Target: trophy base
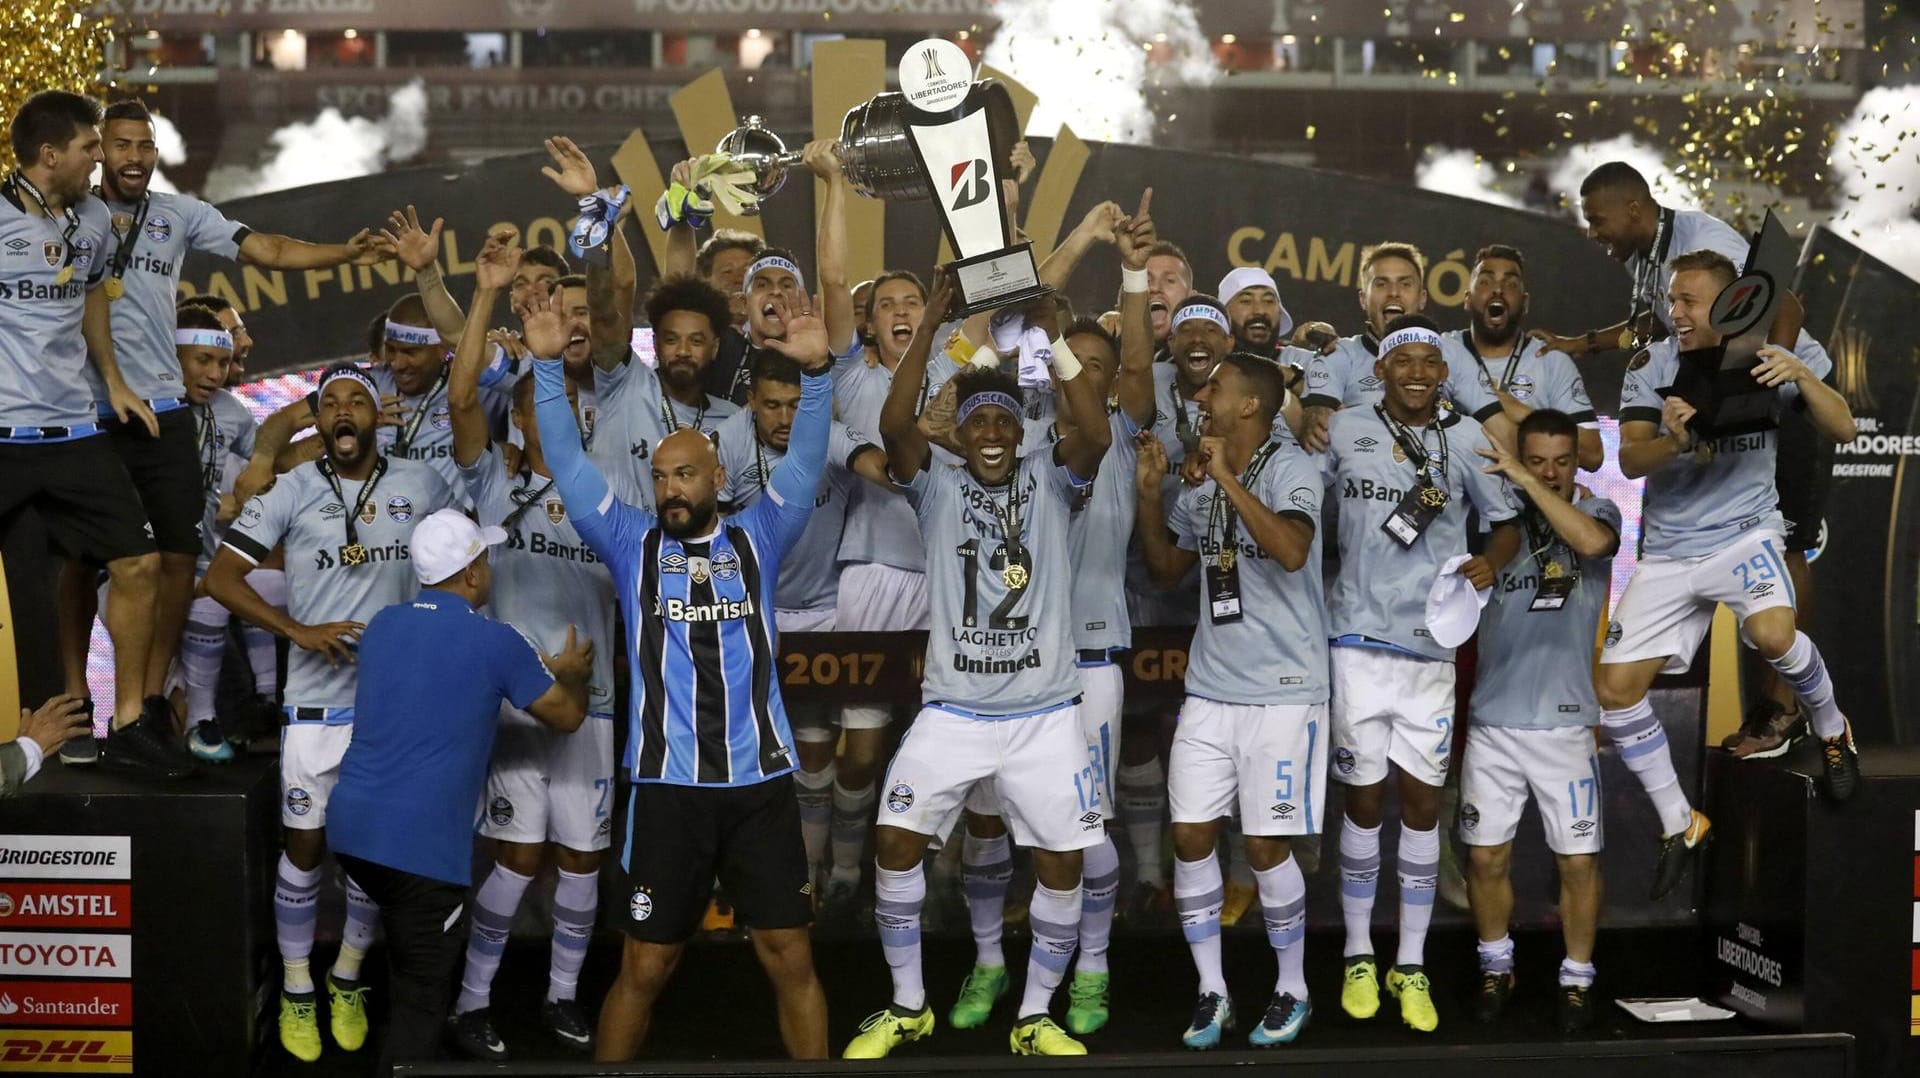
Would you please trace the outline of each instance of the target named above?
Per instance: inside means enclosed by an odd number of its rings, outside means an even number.
[[[1762,361],[1750,352],[1742,357],[1729,344],[1680,353],[1680,366],[1673,385],[1655,389],[1663,397],[1676,395],[1695,408],[1695,418],[1688,423],[1689,428],[1706,440],[1765,431],[1777,428],[1777,390],[1754,381],[1751,371]]]
[[[1012,247],[955,260],[946,267],[955,282],[963,312],[971,314],[1019,303],[1048,294],[1053,290],[1039,279],[1030,244],[1023,243]]]

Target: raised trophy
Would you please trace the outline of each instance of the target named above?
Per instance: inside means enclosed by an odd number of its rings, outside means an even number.
[[[941,215],[944,232],[957,257],[948,267],[967,313],[1014,304],[1051,291],[1040,281],[1029,243],[1016,243],[1000,190],[1019,131],[1012,100],[1005,87],[990,79],[974,80],[970,60],[956,44],[936,37],[913,45],[898,67],[902,91],[883,93],[847,112],[836,148],[849,183],[863,196],[903,202],[934,200]],[[750,194],[764,199],[781,189],[788,170],[802,159],[756,117],[751,117],[721,140],[715,151],[753,174]],[[757,200],[743,213],[758,213]]]

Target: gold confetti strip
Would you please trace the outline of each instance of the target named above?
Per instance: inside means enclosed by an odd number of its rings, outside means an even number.
[[[69,0],[7,0],[0,4],[0,117],[9,122],[30,95],[44,89],[62,89],[96,95],[102,92],[106,49],[114,34],[113,20],[93,13],[94,4]],[[14,165],[10,148],[0,139],[0,169],[11,171]]]

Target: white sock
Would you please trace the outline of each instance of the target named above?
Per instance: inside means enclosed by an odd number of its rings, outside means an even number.
[[[373,941],[378,926],[379,908],[349,875],[344,877],[347,902],[347,917],[342,930],[342,942],[331,971],[337,981],[359,981],[362,962]]]
[[[1570,958],[1563,958],[1558,973],[1558,983],[1562,986],[1571,986],[1590,987],[1594,984],[1597,974],[1595,966],[1591,963],[1576,962]]]
[[[1029,904],[1029,923],[1032,939],[1026,981],[1018,1017],[1023,1018],[1049,1013],[1052,998],[1074,956],[1082,910],[1082,890],[1078,885],[1069,890],[1057,890],[1037,883]]]
[[[1400,888],[1399,937],[1396,966],[1424,966],[1424,946],[1432,915],[1437,888],[1439,861],[1439,832],[1438,827],[1423,831],[1414,829],[1403,822],[1401,826],[1398,856],[1398,879]]]
[[[1167,806],[1166,778],[1160,759],[1155,757],[1145,763],[1120,766],[1116,773],[1116,793],[1120,818],[1136,861],[1136,878],[1142,882],[1164,885],[1165,873],[1163,862],[1163,823]]]
[[[828,845],[833,813],[832,793],[837,769],[834,761],[829,761],[821,771],[800,770],[795,772],[796,795],[799,807],[803,837],[810,865],[821,865],[827,863]]]
[[[1512,974],[1514,967],[1515,944],[1509,935],[1504,935],[1498,939],[1491,941],[1478,941],[1477,948],[1480,970],[1487,972]]]
[[[1108,958],[1119,880],[1119,855],[1109,833],[1099,845],[1086,849],[1083,854],[1083,876],[1077,972],[1084,974],[1108,973]]]
[[[255,682],[256,693],[270,697],[276,695],[278,684],[278,662],[277,641],[271,632],[249,624],[243,624],[242,636]],[[247,581],[270,606],[285,609],[289,600],[289,589],[284,571],[273,569],[254,569],[247,574]]]
[[[274,900],[274,909],[277,946],[283,961],[283,991],[293,994],[314,992],[309,963],[315,934],[317,902],[321,873],[319,869],[301,870],[283,853],[278,862]]]
[[[831,853],[831,875],[836,880],[857,880],[876,795],[875,785],[871,782],[858,789],[849,789],[836,780],[832,788]]]
[[[1174,860],[1173,894],[1183,933],[1187,941],[1198,973],[1200,994],[1214,993],[1224,997],[1227,993],[1221,958],[1221,910],[1224,899],[1224,882],[1218,859],[1210,852],[1199,861]]]
[[[1774,667],[1792,686],[1807,709],[1815,735],[1824,739],[1838,736],[1845,730],[1845,717],[1835,704],[1833,684],[1818,649],[1804,632],[1796,632],[1793,644],[1782,657],[1770,661]]]
[[[921,958],[921,916],[926,897],[926,882],[921,866],[897,872],[876,865],[875,902],[876,926],[893,981],[893,1005],[915,1013],[925,1008],[926,1001]]]
[[[204,597],[192,601],[179,655],[187,691],[188,721],[189,730],[198,723],[215,721],[215,703],[225,644],[225,631],[231,615],[217,601]]]
[[[518,909],[532,879],[496,863],[472,900],[470,932],[460,990],[453,1013],[462,1014],[489,1006],[491,985],[495,977]]]
[[[1377,891],[1380,862],[1380,827],[1362,828],[1349,817],[1343,817],[1339,846],[1339,855],[1342,878],[1342,908],[1346,929],[1344,957],[1374,954],[1370,936],[1370,924]]]
[[[1662,836],[1670,836],[1684,832],[1691,823],[1691,808],[1674,768],[1667,736],[1648,699],[1644,698],[1622,710],[1603,710],[1601,717],[1603,727],[1618,748],[1621,760],[1637,777],[1650,797],[1661,822]]]
[[[1309,998],[1304,970],[1305,886],[1303,876],[1294,858],[1290,857],[1270,869],[1255,872],[1267,933],[1277,961],[1276,993],[1291,994],[1296,1000],[1305,1001]]]
[[[1005,901],[1012,874],[1010,843],[1006,835],[989,838],[978,837],[966,832],[962,841],[963,887],[977,954],[975,965],[988,968],[1005,968],[1002,941]]]
[[[550,963],[548,1001],[576,999],[578,978],[585,959],[597,916],[598,894],[598,873],[577,874],[559,868],[553,908],[554,927]]]

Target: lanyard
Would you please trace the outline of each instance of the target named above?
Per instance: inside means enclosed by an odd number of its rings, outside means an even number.
[[[660,401],[661,418],[664,430],[670,434],[678,431],[684,426],[690,426],[697,429],[704,420],[710,406],[710,401],[704,399],[702,404],[692,423],[683,425],[678,420],[672,406],[673,401],[662,387]]]
[[[194,410],[199,453],[203,474],[203,486],[210,496],[217,498],[220,479],[220,463],[217,458],[217,428],[211,404],[198,406]]]
[[[538,490],[529,495],[502,521],[500,526],[503,530],[511,531],[532,505],[543,500],[544,496],[554,487],[554,480],[550,477],[545,485]]]
[[[1509,391],[1529,338],[1523,336],[1515,342],[1509,355],[1505,369],[1499,381],[1493,384],[1496,389],[1503,392]],[[1462,340],[1466,349],[1473,357],[1486,377],[1491,383],[1492,377],[1484,359],[1479,353],[1473,342],[1473,330],[1469,328],[1462,331]]]
[[[756,480],[760,490],[764,493],[770,481],[769,470],[756,423],[754,430],[754,449],[757,469]]]
[[[1660,206],[1652,246],[1635,273],[1627,332],[1632,338],[1629,348],[1635,350],[1645,347],[1649,342],[1649,335],[1641,330],[1642,321],[1652,314],[1661,300],[1659,284],[1660,273],[1667,260],[1667,250],[1671,243],[1675,210]]]
[[[1537,507],[1529,505],[1522,514],[1531,556],[1541,568],[1543,579],[1550,580],[1571,577],[1576,583],[1579,579],[1579,567],[1570,547],[1562,541]]]
[[[365,559],[365,552],[359,543],[356,521],[363,510],[369,503],[379,482],[386,471],[388,462],[385,457],[378,457],[373,471],[362,487],[358,497],[345,518],[345,532],[348,550],[358,552],[358,556],[351,561],[342,560],[344,564],[357,564]],[[341,484],[330,459],[322,457],[318,467],[328,481],[337,502],[344,506],[346,501]]]
[[[1438,454],[1429,455],[1424,444],[1425,427],[1419,434],[1387,413],[1381,405],[1375,405],[1375,411],[1409,460],[1415,465],[1418,480],[1425,487],[1437,487],[1435,480],[1436,462],[1438,475],[1444,480],[1448,458],[1447,440],[1444,430],[1439,425],[1436,417],[1429,425],[1438,438]]]
[[[446,385],[448,378],[448,370],[444,365],[436,380],[423,397],[419,406],[395,440],[395,451],[402,455],[406,454],[430,409],[433,398]]]
[[[63,262],[56,278],[56,284],[64,284],[71,280],[75,249],[72,240],[82,224],[72,205],[62,207],[61,216],[65,223],[61,231],[62,244],[65,249]],[[23,189],[51,223],[57,216],[49,206],[40,190],[25,177],[23,172],[16,170],[6,183],[17,190]]]
[[[1186,398],[1180,386],[1177,370],[1171,382],[1171,387],[1175,400],[1174,419],[1176,427],[1176,439],[1187,453],[1196,452],[1198,447],[1198,435],[1192,429],[1186,406]]]
[[[1229,552],[1237,547],[1237,515],[1224,491],[1216,485],[1216,493],[1210,511],[1206,543],[1202,553],[1216,555],[1221,570],[1231,570],[1235,557]],[[1269,440],[1254,454],[1240,480],[1241,486],[1251,491],[1268,461],[1279,447],[1278,441]]]
[[[1023,525],[1021,479],[1021,472],[1017,467],[1007,483],[1007,501],[1004,507],[994,497],[992,491],[982,486],[988,508],[993,514],[1003,531],[1006,562],[1009,567],[1023,564],[1024,560],[1021,539]],[[1008,584],[1010,588],[1016,587],[1009,575]]]
[[[106,287],[109,298],[117,300],[124,293],[123,277],[130,265],[134,251],[148,215],[150,198],[143,194],[135,209],[130,226],[125,234],[114,231],[118,244],[111,267],[111,277]]]

